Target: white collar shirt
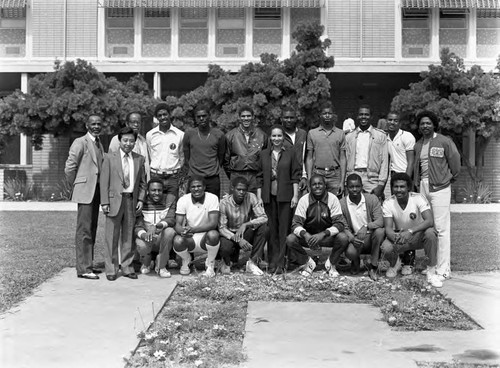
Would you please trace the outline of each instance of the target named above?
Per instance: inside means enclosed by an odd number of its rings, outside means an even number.
[[[365,197],[362,193],[361,198],[359,204],[353,203],[348,195],[347,198],[347,203],[348,209],[352,224],[354,234],[357,234],[360,229],[364,226],[367,226],[368,223],[366,205]]]

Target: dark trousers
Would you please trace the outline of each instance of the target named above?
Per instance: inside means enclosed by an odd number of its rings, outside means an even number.
[[[180,177],[179,173],[168,175],[163,174],[161,175],[151,171],[150,173],[151,179],[156,178],[154,179],[159,179],[163,181],[163,193],[166,194],[172,194],[176,196],[177,199],[179,192],[179,183]]]
[[[326,237],[319,243],[320,247],[332,248],[329,258],[332,265],[335,265],[339,260],[341,255],[346,249],[348,245],[348,237],[343,231],[337,235]],[[296,264],[301,265],[305,264],[309,257],[304,247],[309,248],[304,238],[300,238],[293,234],[288,235],[286,242],[289,252],[289,261]]]
[[[256,263],[262,258],[264,250],[265,244],[268,240],[269,236],[269,229],[267,224],[262,224],[255,229],[247,228],[243,234],[243,238],[253,245],[250,256],[250,259]],[[219,255],[227,265],[231,261],[234,263],[238,262],[240,251],[240,247],[238,243],[221,236],[220,241]]]
[[[437,263],[437,256],[438,238],[434,228],[429,228],[424,231],[415,232],[407,243],[403,244],[395,244],[386,238],[381,246],[382,252],[389,261],[392,268],[396,264],[398,255],[403,253],[409,250],[424,249],[426,255],[429,259],[429,266],[434,267]]]
[[[205,187],[206,192],[211,192],[209,193],[215,194],[220,200],[220,179],[219,175],[214,175],[216,176],[205,177],[205,179],[206,189]]]
[[[360,254],[371,254],[371,263],[374,267],[378,266],[378,262],[380,254],[380,249],[381,245],[384,240],[385,236],[385,232],[384,228],[377,228],[372,232],[365,237],[363,246],[358,250],[351,242],[348,246],[346,250],[346,255],[353,263],[353,264],[357,270],[359,268],[360,260]]]
[[[292,217],[292,211],[290,206],[290,202],[277,202],[276,197],[271,195],[270,202],[264,205],[265,211],[268,217],[270,230],[270,238],[268,244],[268,260],[270,268],[283,267],[285,262],[284,262],[287,249],[286,246],[286,240],[287,236],[290,232]]]
[[[97,184],[93,199],[90,204],[86,204],[78,203],[77,222],[75,241],[76,249],[76,266],[77,274],[80,275],[92,272],[92,266],[94,255],[94,247],[96,238],[100,201],[100,188]]]
[[[136,247],[133,238],[133,230],[135,222],[135,209],[133,203],[133,198],[130,196],[123,196],[119,211],[117,215],[112,217],[108,216],[106,219],[105,236],[105,269],[106,275],[116,275],[119,263],[121,264],[123,274],[127,274],[134,273],[134,269],[131,265],[135,254]],[[118,253],[120,234],[121,238],[120,248],[121,262],[119,262]]]

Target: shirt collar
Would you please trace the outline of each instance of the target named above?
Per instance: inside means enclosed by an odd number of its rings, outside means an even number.
[[[153,134],[156,133],[160,133],[165,134],[169,132],[173,132],[175,134],[179,134],[177,133],[182,132],[172,124],[171,124],[169,129],[165,132],[164,132],[160,130],[159,125],[157,127],[153,128]]]
[[[95,142],[96,137],[94,136],[89,132],[87,132],[87,135],[89,139],[93,142]]]
[[[374,129],[372,125],[370,124],[366,131],[367,132],[371,134],[372,134],[372,130]],[[360,132],[364,132],[360,129],[359,125],[356,129],[357,134],[359,134]]]
[[[244,198],[241,204],[238,204],[236,203],[232,194],[229,194],[229,200],[232,205],[238,207],[243,206],[249,197],[248,193],[247,193]]]
[[[326,131],[324,132],[330,131],[334,132],[336,130],[336,126],[335,125],[330,129],[328,129],[328,130],[321,125],[319,125],[319,130]]]
[[[361,193],[361,199],[359,203],[360,204],[357,204],[351,201],[350,197],[349,196],[348,194],[347,196],[347,203],[351,205],[357,206],[361,205],[365,203],[365,197],[363,193]]]
[[[206,192],[202,200],[198,201],[195,201],[193,197],[192,196],[191,194],[191,200],[193,204],[200,203],[200,204],[204,204],[204,202],[206,198]]]
[[[248,131],[248,133],[250,136],[253,135],[255,131],[255,127],[253,126],[252,125]],[[245,134],[245,130],[241,127],[241,123],[238,127],[241,133],[244,134]]]
[[[310,204],[317,202],[321,202],[327,204],[328,204],[328,191],[325,191],[324,195],[318,200],[316,200],[316,199],[312,193],[310,194],[309,195],[309,200]]]
[[[125,153],[120,147],[119,152],[120,152],[120,156],[123,160],[124,155],[125,157]],[[130,154],[129,152],[128,157],[130,157],[131,159],[132,155],[131,152]]]

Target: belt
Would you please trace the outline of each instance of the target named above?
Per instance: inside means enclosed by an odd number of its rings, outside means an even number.
[[[165,176],[166,175],[170,175],[177,174],[180,170],[181,169],[171,170],[167,170],[163,171],[157,170],[151,168],[150,170],[152,174],[153,173],[157,175],[161,175]]]
[[[357,172],[367,172],[367,168],[355,168],[354,171]]]
[[[339,169],[339,166],[334,166],[322,168],[323,167],[316,167],[315,165],[315,169],[317,170],[328,171],[335,171]]]
[[[127,192],[123,192],[121,193],[122,197],[126,197],[131,198],[133,197],[133,193]]]

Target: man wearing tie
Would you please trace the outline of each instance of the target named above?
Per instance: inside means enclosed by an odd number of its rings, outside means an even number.
[[[99,139],[102,129],[102,120],[100,116],[96,115],[90,115],[86,123],[87,133],[85,136],[75,139],[70,148],[69,155],[65,165],[65,175],[69,184],[73,186],[71,201],[78,203],[77,224],[75,240],[76,250],[76,264],[77,276],[81,278],[94,280],[99,278],[94,272],[92,267],[99,211],[100,196],[99,181],[104,151]]]
[[[146,182],[144,168],[144,157],[132,151],[134,147],[137,134],[129,127],[125,127],[119,132],[118,136],[120,147],[118,151],[107,154],[104,159],[100,183],[101,195],[101,205],[106,218],[105,241],[105,266],[106,276],[109,281],[116,281],[119,261],[118,256],[118,246],[121,232],[121,244],[120,248],[122,275],[132,279],[138,279],[131,264],[135,253],[135,244],[133,240],[133,232],[136,214],[141,211],[146,191]]]

